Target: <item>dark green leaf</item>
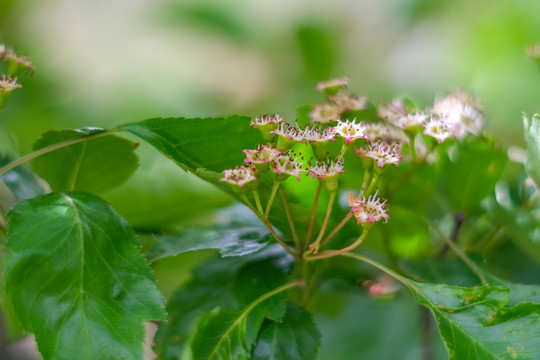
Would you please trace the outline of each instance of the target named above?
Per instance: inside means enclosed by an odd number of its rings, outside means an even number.
[[[232,223],[227,225],[220,225],[208,228],[193,228],[184,230],[177,234],[164,235],[158,237],[158,243],[151,251],[148,255],[149,259],[154,260],[169,256],[174,256],[184,252],[207,249],[218,249],[224,257],[231,256],[243,256],[259,250],[266,246],[271,238],[267,229],[261,226],[251,225],[247,225],[240,223]]]
[[[253,359],[261,360],[266,359],[289,359],[306,360],[315,359],[318,348],[320,345],[320,334],[311,316],[307,311],[291,302],[288,302],[286,313],[281,321],[274,321],[268,322],[267,326],[262,329],[253,352]]]
[[[157,343],[156,351],[163,359],[171,360],[180,358],[182,354],[191,353],[189,342],[194,339],[194,333],[200,317],[205,315],[209,318],[215,318],[209,312],[218,307],[224,312],[235,314],[242,310],[254,300],[265,293],[285,283],[287,275],[290,271],[291,259],[278,244],[266,248],[259,252],[241,257],[217,258],[204,263],[194,271],[193,278],[174,295],[167,305],[170,319],[168,324],[160,328],[156,337]],[[249,315],[246,320],[246,332],[243,337],[246,346],[252,346],[260,324],[265,317],[279,319],[285,311],[285,293],[268,299],[258,305]],[[228,316],[224,314],[218,317]]]
[[[154,285],[151,270],[140,253],[135,233],[119,215],[105,202],[95,195],[79,192],[53,193],[19,203],[9,213],[9,255],[6,268],[6,288],[21,322],[27,330],[35,333],[39,349],[45,359],[142,359],[142,342],[144,338],[143,321],[163,319],[164,315],[161,296]]]
[[[29,170],[24,166],[19,166],[1,175],[0,176],[2,180],[15,196],[20,200],[32,198],[43,194],[46,192],[39,183],[38,178]],[[4,166],[12,161],[9,157],[0,155],[0,166]]]
[[[137,145],[128,140],[113,135],[109,135],[62,148],[37,157],[30,162],[34,171],[48,182],[53,191],[62,191],[79,190],[99,193],[117,186],[126,181],[136,169],[138,164],[138,158],[134,151]],[[62,131],[51,131],[44,134],[34,145],[34,149],[37,150],[54,144],[76,139],[98,132],[98,130],[85,131],[81,130],[66,130]]]
[[[529,175],[533,180],[535,182],[536,186],[540,188],[540,117],[537,113],[530,119],[524,115],[523,119],[524,121],[525,139],[527,143],[527,157],[526,168]]]
[[[219,173],[224,170],[242,164],[245,157],[242,149],[252,149],[258,144],[264,142],[259,132],[250,126],[250,118],[243,116],[232,116],[225,118],[157,118],[124,125],[117,128],[134,134],[152,145],[161,152],[176,162],[186,170],[205,169]]]
[[[499,149],[494,148],[493,142],[488,139],[477,138],[475,141],[466,141],[458,144],[449,150],[450,155],[442,154],[441,163],[441,176],[440,178],[443,189],[454,211],[463,211],[467,212],[479,209],[480,202],[494,191],[495,185],[502,175],[507,161],[507,156],[505,152]]]

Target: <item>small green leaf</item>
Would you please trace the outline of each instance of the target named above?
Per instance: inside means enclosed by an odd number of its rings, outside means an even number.
[[[537,114],[533,115],[530,119],[523,115],[525,138],[527,145],[527,156],[526,169],[528,174],[533,180],[538,188],[540,188],[540,116]]]
[[[253,352],[252,360],[294,359],[297,360],[308,360],[315,359],[320,342],[321,335],[312,319],[311,314],[302,308],[289,301],[287,305],[286,313],[281,321],[271,321],[262,329]]]
[[[1,179],[16,197],[18,200],[23,200],[35,197],[44,194],[45,191],[39,182],[37,176],[24,166],[19,166],[1,175],[0,176]],[[0,166],[4,166],[12,161],[9,157],[0,155]]]
[[[292,259],[279,245],[271,245],[259,252],[240,257],[216,258],[204,263],[195,270],[192,279],[178,291],[168,303],[169,321],[166,325],[160,328],[156,336],[157,345],[156,350],[160,357],[167,360],[179,359],[191,353],[190,341],[195,341],[195,332],[202,316],[212,319],[216,316],[224,318],[228,315],[208,314],[214,309],[219,307],[222,311],[214,310],[215,312],[236,314],[260,296],[285,283],[287,276],[291,269]],[[278,319],[285,313],[286,294],[283,293],[272,297],[261,303],[253,309],[246,319],[246,330],[243,334],[243,340],[248,347],[252,346],[261,323],[264,318]]]
[[[98,193],[120,185],[129,178],[138,166],[138,158],[134,151],[137,145],[128,140],[113,135],[108,135],[62,148],[37,157],[31,161],[31,166],[36,173],[48,182],[53,191],[65,191],[78,190]],[[44,134],[34,145],[35,150],[66,141],[77,139],[103,130],[87,130],[77,130],[51,131]]]
[[[143,321],[164,319],[162,298],[153,283],[154,278],[148,265],[140,253],[135,233],[128,225],[105,201],[94,195],[81,192],[65,193],[53,193],[19,203],[9,213],[9,235],[8,248],[10,252],[6,267],[6,288],[18,316],[26,329],[35,333],[39,349],[45,359],[142,359],[142,342],[144,338]]]
[[[151,251],[148,255],[148,259],[155,260],[169,256],[174,256],[184,252],[208,249],[216,249],[220,251],[223,257],[234,256],[243,256],[258,251],[267,245],[270,240],[270,236],[267,229],[261,226],[247,225],[240,223],[232,223],[227,225],[220,225],[208,228],[193,228],[184,230],[177,234],[164,235],[158,237],[158,243]]]

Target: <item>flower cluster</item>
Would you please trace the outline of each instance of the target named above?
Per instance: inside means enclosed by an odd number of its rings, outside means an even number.
[[[386,213],[386,199],[381,202],[376,192],[375,194],[367,198],[359,198],[355,197],[351,192],[348,198],[350,208],[352,207],[351,211],[354,215],[357,220],[358,224],[363,224],[367,223],[372,224],[377,221],[382,220],[386,222],[389,217]]]

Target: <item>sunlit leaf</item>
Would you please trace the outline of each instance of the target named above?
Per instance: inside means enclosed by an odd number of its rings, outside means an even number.
[[[81,192],[53,193],[19,203],[9,213],[9,255],[6,268],[6,288],[18,316],[27,330],[35,333],[39,349],[45,359],[142,359],[142,342],[144,338],[143,321],[164,319],[161,296],[154,285],[151,270],[140,253],[134,231],[126,223],[106,202],[94,195]]]
[[[48,182],[53,191],[65,191],[78,190],[99,193],[117,186],[127,180],[136,169],[138,165],[138,158],[134,151],[137,145],[132,142],[114,135],[109,135],[103,137],[79,143],[47,153],[36,158],[31,161],[32,168],[37,174]],[[44,134],[34,145],[34,149],[37,150],[55,144],[76,139],[99,131],[65,130],[63,131],[51,131]]]

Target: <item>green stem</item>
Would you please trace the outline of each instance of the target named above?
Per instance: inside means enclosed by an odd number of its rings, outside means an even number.
[[[316,253],[319,249],[321,240],[322,240],[326,230],[329,221],[330,215],[333,209],[333,205],[335,200],[336,195],[336,191],[334,191],[330,193],[328,205],[324,221],[317,238],[307,251],[307,254]]]
[[[364,177],[360,193],[360,195],[358,196],[362,197],[365,192],[365,191],[369,184],[373,174],[373,162],[370,162],[369,168],[366,169],[364,173]]]
[[[55,144],[42,148],[24,156],[1,168],[0,169],[0,175],[1,175],[22,164],[28,161],[45,154],[59,149],[79,143],[102,137],[107,136],[120,131],[118,130],[110,130],[102,132],[96,134],[85,136],[80,138],[67,141]]]
[[[375,170],[373,176],[373,178],[364,196],[367,195],[367,196],[371,195],[373,190],[375,187],[378,180],[380,176],[380,172],[379,170]]]
[[[307,261],[315,260],[333,257],[336,256],[346,253],[353,250],[357,247],[363,242],[367,235],[368,231],[368,229],[364,228],[362,233],[361,235],[355,242],[348,246],[344,248],[337,250],[333,251],[329,251],[318,254],[305,257],[303,258]]]
[[[342,146],[342,148],[339,155],[340,158],[343,158],[349,147],[349,146],[344,143]]]
[[[253,190],[253,195],[256,203],[257,209],[260,214],[263,214],[263,210],[262,207],[258,190]]]
[[[306,249],[310,242],[312,236],[315,218],[319,198],[322,186],[321,180],[320,182],[319,180],[314,200],[314,202],[309,224],[308,231],[305,244],[304,245],[304,249]]]
[[[264,213],[264,217],[267,218],[268,218],[270,210],[272,205],[277,191],[280,185],[280,183],[279,181],[275,181],[273,184],[273,185],[270,197],[267,203],[266,209]]]
[[[279,237],[273,228],[270,222],[260,213],[259,213],[245,194],[240,194],[241,199],[245,202],[248,207],[253,211],[269,231],[276,241],[290,254],[295,258],[300,259],[299,255],[288,245]]]
[[[436,224],[431,221],[423,216],[416,213],[405,207],[399,207],[407,211],[417,218],[422,221],[435,231],[439,237],[443,240],[448,247],[452,249],[459,258],[475,273],[480,280],[483,285],[488,284],[487,280],[485,276],[478,266],[471,260],[467,256],[458,245],[445,235],[441,231]]]
[[[297,252],[301,254],[302,248],[302,246],[299,240],[294,221],[291,213],[289,204],[285,193],[283,189],[280,186],[279,191],[284,207],[289,224],[293,237],[296,247]]]
[[[323,246],[332,239],[335,234],[348,222],[353,215],[352,211],[347,213],[347,214],[342,220],[321,242],[321,247]]]
[[[415,145],[415,136],[409,136],[410,144],[410,148],[413,162],[416,163],[417,159],[417,155]]]

